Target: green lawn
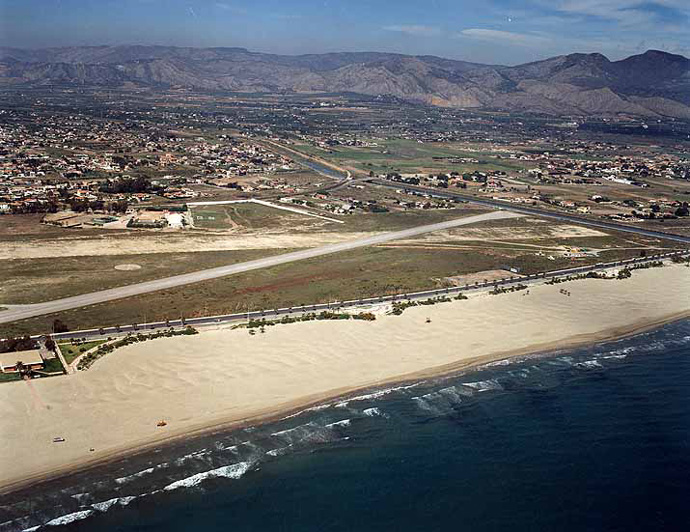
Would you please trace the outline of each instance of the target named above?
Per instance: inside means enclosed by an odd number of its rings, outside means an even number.
[[[21,379],[18,373],[0,373],[0,383],[5,382],[17,381]]]
[[[105,342],[105,340],[99,340],[97,341],[87,342],[79,344],[67,343],[60,343],[58,344],[65,359],[67,364],[71,364],[71,362],[83,353],[94,347],[95,347]]]
[[[49,373],[54,372],[64,372],[64,369],[59,359],[55,358],[50,360],[46,360],[45,363],[44,371]]]

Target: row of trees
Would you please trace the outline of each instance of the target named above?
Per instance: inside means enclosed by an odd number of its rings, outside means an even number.
[[[0,341],[0,353],[23,351],[34,349],[38,347],[36,340],[32,339],[27,335],[22,337],[4,339]]]
[[[124,193],[156,193],[164,189],[157,185],[153,185],[150,180],[142,176],[138,176],[136,177],[122,177],[112,180],[107,180],[100,185],[99,190],[100,192],[113,194]]]
[[[128,207],[128,203],[125,199],[107,203],[101,200],[95,200],[91,201],[84,199],[76,198],[72,198],[69,202],[70,209],[76,212],[84,212],[102,210],[117,213],[125,213]]]

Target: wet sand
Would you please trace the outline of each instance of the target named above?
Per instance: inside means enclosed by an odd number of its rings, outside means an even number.
[[[247,330],[213,329],[194,336],[159,339],[129,346],[106,356],[86,372],[70,376],[0,384],[0,491],[7,491],[35,481],[203,431],[271,419],[330,398],[399,381],[421,379],[509,357],[587,344],[630,334],[690,315],[690,269],[680,265],[636,271],[628,280],[582,280],[562,284],[534,286],[529,291],[498,295],[480,294],[463,301],[407,309],[402,316],[381,316],[375,321],[320,321],[267,327],[265,334],[249,335]],[[54,436],[65,437],[64,443],[51,443]],[[167,426],[157,428],[156,423],[165,418]]]

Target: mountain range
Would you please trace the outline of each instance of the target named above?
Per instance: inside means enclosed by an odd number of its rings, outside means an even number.
[[[342,92],[392,96],[409,101],[441,106],[539,113],[566,116],[625,116],[690,119],[690,60],[684,56],[653,50],[618,61],[611,61],[602,54],[571,54],[515,66],[486,65],[431,56],[417,56],[371,52],[333,53],[292,56],[252,52],[241,48],[190,48],[134,45],[30,49],[0,48],[0,86],[41,86],[59,84],[77,84],[114,87],[129,84],[157,87],[181,87],[200,90],[252,92]]]

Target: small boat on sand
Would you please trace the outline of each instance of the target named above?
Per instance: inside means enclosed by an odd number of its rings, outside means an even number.
[[[158,427],[163,427],[167,425],[167,422],[164,420],[160,420],[157,424]]]

